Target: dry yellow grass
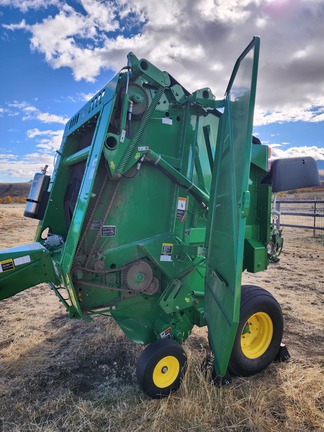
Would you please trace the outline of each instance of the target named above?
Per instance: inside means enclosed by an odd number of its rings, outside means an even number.
[[[279,264],[270,266],[269,271],[254,275],[244,274],[244,282],[262,286],[271,291],[282,305],[285,318],[285,341],[292,356],[291,361],[281,364],[275,363],[257,376],[234,380],[231,384],[220,389],[214,386],[210,377],[201,366],[208,347],[205,329],[196,329],[185,344],[189,362],[188,372],[180,389],[175,395],[163,400],[149,400],[138,387],[135,375],[135,365],[142,348],[127,340],[112,320],[99,316],[92,324],[68,319],[63,308],[45,283],[1,302],[0,329],[0,417],[3,421],[5,431],[43,431],[47,432],[62,431],[154,431],[158,432],[197,431],[322,431],[324,423],[323,328],[323,304],[324,278],[323,269],[324,247],[311,238],[311,233],[287,230],[285,251]],[[23,206],[0,206],[0,248],[9,247],[33,240],[36,221],[22,218]]]

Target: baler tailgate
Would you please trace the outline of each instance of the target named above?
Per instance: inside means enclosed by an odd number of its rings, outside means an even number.
[[[259,38],[254,38],[247,48],[237,60],[225,94],[224,112],[221,119],[221,126],[218,134],[215,160],[214,162],[210,206],[207,227],[206,243],[207,247],[207,268],[205,282],[205,311],[210,340],[215,359],[215,370],[218,375],[224,376],[226,372],[239,321],[242,270],[245,226],[245,222],[249,207],[249,195],[248,188],[251,151],[252,126],[255,97],[259,50]]]

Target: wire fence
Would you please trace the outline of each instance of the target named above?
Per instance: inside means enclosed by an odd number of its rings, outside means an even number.
[[[312,230],[313,237],[320,237],[324,239],[324,200],[285,200],[279,199],[275,201],[274,206],[275,210],[274,215],[276,218],[276,227],[285,227],[298,228],[308,230]]]

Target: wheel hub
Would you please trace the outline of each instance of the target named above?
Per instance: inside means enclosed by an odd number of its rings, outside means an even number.
[[[271,342],[273,335],[273,325],[272,321],[270,317],[267,313],[259,312],[254,314],[248,319],[243,328],[241,335],[241,346],[243,354],[247,357],[251,359],[256,359],[263,355],[267,350]]]
[[[177,358],[171,355],[163,358],[157,363],[153,371],[153,381],[157,388],[166,388],[170,386],[174,383],[178,376],[180,371],[180,364]]]

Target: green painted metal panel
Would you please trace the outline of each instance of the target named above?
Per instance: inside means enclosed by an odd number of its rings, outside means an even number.
[[[252,158],[251,162],[260,168],[265,171],[268,171],[269,168],[268,163],[269,165],[268,158],[268,154],[269,150],[268,146],[258,144],[254,144],[253,146],[252,144]]]
[[[252,126],[256,85],[259,49],[259,38],[254,38],[236,62],[225,96],[225,107],[220,126],[217,143],[213,173],[210,208],[208,218],[206,240],[208,250],[207,255],[207,265],[205,283],[205,312],[211,343],[215,358],[215,372],[221,376],[225,375],[239,320],[241,281],[243,258],[245,223],[249,207],[249,196],[248,187],[251,156]]]
[[[36,242],[0,251],[0,300],[10,297],[30,287],[42,282],[57,282],[57,278],[51,257],[49,251],[39,243]]]
[[[255,273],[265,270],[267,267],[267,249],[265,245],[261,242],[253,239],[245,240],[245,247],[244,245],[245,255],[244,266],[246,267],[247,271]]]

